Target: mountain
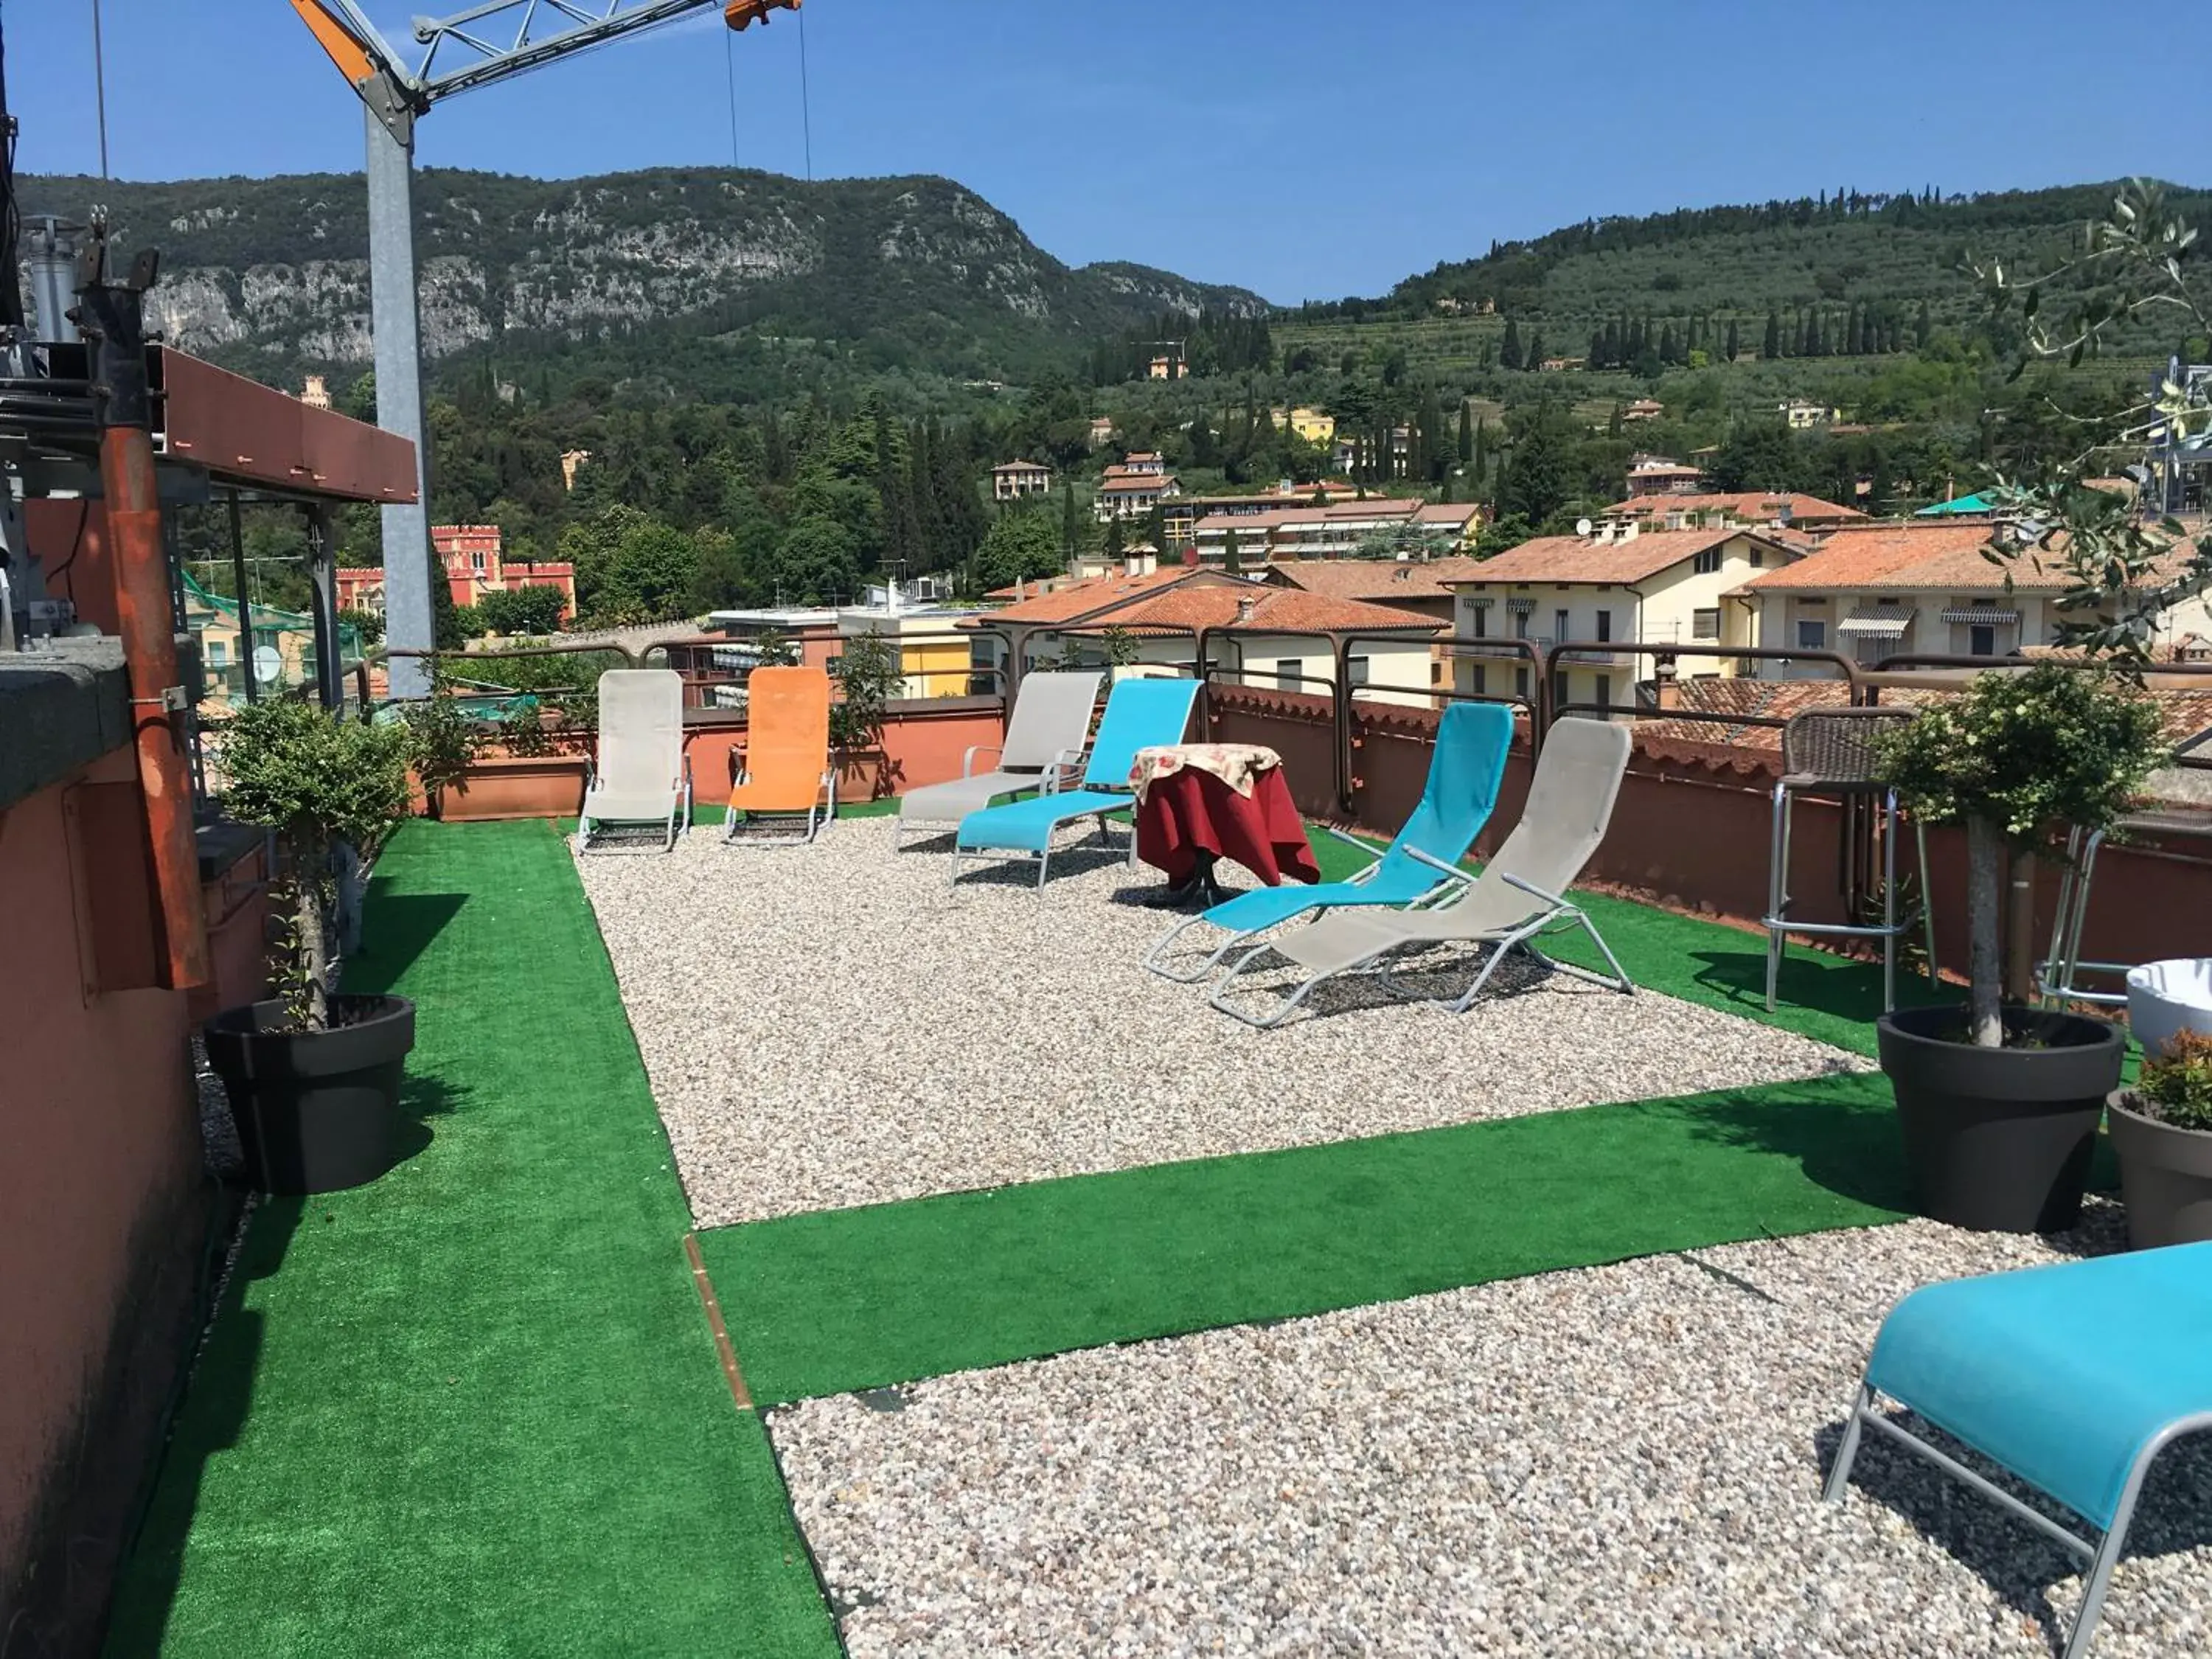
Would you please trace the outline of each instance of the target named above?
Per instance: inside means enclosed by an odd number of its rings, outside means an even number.
[[[1841,188],[1795,199],[1581,221],[1531,240],[1495,243],[1482,258],[1448,262],[1401,283],[1386,295],[1304,307],[1297,314],[1308,321],[1481,316],[1542,321],[1553,351],[1580,353],[1593,328],[1613,318],[1741,318],[1756,331],[1771,311],[1784,317],[1817,307],[1910,314],[1926,301],[1938,323],[1961,321],[1975,307],[1974,283],[1960,266],[1968,254],[2001,258],[2010,269],[2046,257],[2070,231],[2107,211],[2118,185],[2105,184],[1947,197],[1932,191],[1891,195]],[[2168,205],[2179,216],[2201,225],[2212,222],[2212,192],[2168,185]]]
[[[567,371],[648,374],[702,390],[703,381],[770,378],[796,354],[804,366],[973,379],[1013,378],[1069,356],[1068,348],[1171,311],[1263,313],[1261,296],[1121,262],[1071,268],[1036,246],[1012,218],[959,184],[933,177],[805,182],[751,170],[665,169],[556,181],[458,170],[423,169],[415,181],[422,344],[432,366],[489,347],[503,372],[557,358]],[[370,360],[366,186],[359,175],[312,175],[130,184],[50,175],[19,179],[22,212],[82,219],[88,203],[105,201],[125,246],[159,246],[164,266],[149,308],[173,343],[263,378],[293,383],[302,370],[353,372]]]

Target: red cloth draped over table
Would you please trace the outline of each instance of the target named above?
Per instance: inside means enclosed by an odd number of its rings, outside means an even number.
[[[1318,882],[1321,873],[1274,751],[1256,746],[1189,745],[1186,754],[1171,750],[1140,750],[1131,779],[1140,793],[1135,814],[1138,855],[1179,885],[1190,878],[1200,854],[1233,860],[1271,886],[1289,878],[1309,884]],[[1224,755],[1226,746],[1241,751]]]

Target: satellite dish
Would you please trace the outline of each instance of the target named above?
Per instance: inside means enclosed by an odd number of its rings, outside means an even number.
[[[273,647],[264,645],[254,648],[252,659],[252,673],[255,680],[264,684],[274,683],[280,678],[283,671],[283,663],[280,653]]]
[[[1592,520],[1587,517],[1581,517],[1577,520],[1575,529],[1578,536],[1586,537],[1591,534],[1594,527]]]

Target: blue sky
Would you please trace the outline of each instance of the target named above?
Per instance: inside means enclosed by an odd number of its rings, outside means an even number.
[[[978,190],[1061,259],[1129,258],[1258,289],[1278,301],[1380,291],[1406,274],[1585,216],[1765,198],[1829,188],[1992,190],[2154,173],[2205,184],[2212,81],[2185,73],[2162,95],[2146,40],[2093,27],[2079,3],[1778,0],[1696,3],[1466,0],[1198,0],[1158,8],[1073,0],[806,0],[813,164],[816,176],[941,173]],[[359,169],[359,106],[282,0],[104,0],[112,169],[127,179]],[[728,163],[733,153],[720,6],[701,16],[440,106],[420,127],[422,161],[556,177],[660,164]],[[96,169],[89,0],[0,0],[24,171]],[[799,20],[785,13],[735,40],[738,158],[747,167],[803,171]],[[456,11],[462,0],[368,1],[396,42],[414,11]]]

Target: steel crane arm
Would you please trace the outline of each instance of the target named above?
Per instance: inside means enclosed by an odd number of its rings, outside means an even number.
[[[719,4],[730,27],[741,29],[774,9],[795,9],[800,0],[483,0],[443,20],[418,19],[413,38],[425,49],[410,79],[410,87],[427,103],[510,77],[548,63]]]

